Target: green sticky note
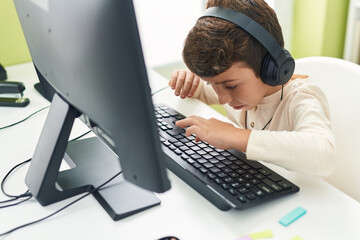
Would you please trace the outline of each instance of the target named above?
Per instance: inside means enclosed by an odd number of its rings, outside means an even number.
[[[257,239],[272,238],[273,236],[273,234],[271,230],[263,230],[265,231],[261,231],[256,233],[249,234],[249,236],[253,239]]]

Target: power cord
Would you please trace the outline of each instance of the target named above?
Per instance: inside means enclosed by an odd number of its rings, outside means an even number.
[[[96,188],[94,189],[82,196],[72,202],[68,204],[56,211],[44,217],[34,221],[21,225],[5,232],[0,234],[0,237],[11,233],[22,228],[32,225],[47,219],[53,216],[67,208],[84,198],[93,193],[94,192],[99,190],[110,182],[122,173],[122,171],[120,171],[108,180]]]
[[[0,200],[0,204],[2,204],[12,202],[17,200],[21,198],[28,198],[24,200],[17,203],[7,205],[3,206],[0,206],[0,210],[2,208],[10,207],[16,205],[17,205],[28,200],[33,196],[31,194],[28,189],[25,193],[16,196],[16,195],[7,194],[4,188],[5,183],[7,179],[14,170],[27,163],[31,161],[31,157],[30,159],[24,161],[14,166],[5,176],[2,180],[1,183],[1,190],[5,196],[6,196],[12,199],[1,201]],[[73,139],[69,140],[69,142],[72,142],[77,140],[83,137],[91,132],[91,129],[83,134]]]
[[[168,86],[166,86],[160,89],[155,91],[156,92],[151,93],[151,96],[153,96],[158,93],[170,87]],[[1,130],[1,129],[0,128],[0,130]]]
[[[50,107],[51,106],[47,106],[43,108],[42,108],[31,114],[25,118],[19,121],[12,124],[6,126],[0,127],[0,130],[4,130],[5,129],[19,124],[25,121],[36,114]]]
[[[16,203],[2,206],[0,206],[0,209],[17,205],[28,200],[33,196],[31,194],[28,189],[25,193],[16,196],[16,195],[7,194],[4,188],[5,183],[7,179],[14,170],[23,165],[31,161],[31,159],[29,159],[27,160],[22,162],[14,166],[5,176],[2,180],[1,183],[1,190],[5,196],[6,196],[12,199],[1,201],[0,204],[12,202],[22,198],[28,198],[24,200]]]

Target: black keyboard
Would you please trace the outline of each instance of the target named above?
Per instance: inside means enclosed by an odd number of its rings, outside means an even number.
[[[291,194],[299,191],[299,187],[257,161],[247,160],[245,154],[239,151],[233,150],[224,150],[216,148],[204,142],[195,142],[195,136],[185,137],[185,130],[176,126],[175,122],[186,117],[166,105],[161,104],[154,107],[162,148],[167,157],[167,167],[179,177],[217,207],[222,210],[228,210],[232,208],[240,209],[244,209],[282,196]]]

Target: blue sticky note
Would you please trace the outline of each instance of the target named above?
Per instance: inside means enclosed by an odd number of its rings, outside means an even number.
[[[287,226],[302,216],[306,213],[306,210],[304,208],[300,207],[297,208],[279,220],[279,223],[285,226]]]

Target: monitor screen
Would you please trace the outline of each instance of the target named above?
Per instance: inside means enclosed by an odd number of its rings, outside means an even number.
[[[52,104],[33,157],[26,179],[30,191],[43,206],[94,188],[99,183],[121,168],[122,176],[127,182],[121,191],[131,192],[129,183],[151,191],[164,192],[170,188],[164,164],[164,158],[159,139],[145,64],[132,0],[14,0],[15,5],[36,71],[43,85],[51,89],[49,98],[52,98]],[[97,139],[87,139],[67,144],[74,119],[80,117],[96,135]],[[57,173],[62,159],[67,159],[73,169]],[[112,200],[117,193],[113,190],[106,193]],[[123,198],[118,199],[112,201],[119,202]],[[51,185],[55,180],[56,186]]]

